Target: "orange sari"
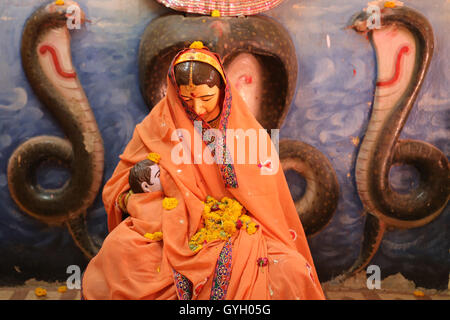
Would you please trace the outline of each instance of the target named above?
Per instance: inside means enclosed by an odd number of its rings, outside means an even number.
[[[82,294],[85,299],[325,299],[315,269],[306,238],[281,167],[273,175],[261,175],[261,165],[267,159],[257,159],[257,163],[248,163],[250,151],[248,142],[245,148],[246,164],[236,163],[237,143],[231,149],[229,140],[227,146],[234,163],[229,171],[220,170],[218,164],[176,164],[172,159],[172,150],[181,143],[177,136],[176,128],[182,128],[191,134],[183,136],[184,142],[194,146],[194,140],[199,134],[193,124],[192,114],[182,102],[173,79],[169,75],[167,94],[141,123],[137,125],[133,136],[120,158],[120,162],[104,188],[103,199],[108,218],[109,233],[99,252],[90,262],[83,275]],[[259,226],[256,233],[251,234],[239,229],[228,241],[216,240],[205,244],[199,252],[193,252],[188,246],[188,241],[202,226],[203,202],[209,194],[219,200],[226,196],[237,200],[247,209],[251,217]],[[127,209],[130,216],[122,221],[122,212],[117,204],[118,196],[129,189],[128,179],[130,167],[144,159],[151,152],[160,153],[161,184],[164,192],[133,194],[128,201]],[[233,99],[225,98],[221,119],[221,129],[262,129],[237,92],[229,84],[226,89]],[[172,197],[178,199],[178,205],[172,210],[163,209],[162,202],[163,197]],[[143,234],[163,231],[163,241],[149,240]],[[258,137],[271,144],[270,137],[265,132]],[[225,178],[238,183],[233,187],[226,187]],[[259,258],[267,258],[268,264],[264,266],[258,265]],[[272,155],[272,162],[279,162],[278,155]],[[202,142],[201,152],[208,147]],[[196,156],[192,147],[191,160]]]

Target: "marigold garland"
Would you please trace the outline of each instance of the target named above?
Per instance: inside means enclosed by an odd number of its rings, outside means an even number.
[[[204,210],[202,216],[204,225],[190,240],[188,244],[190,249],[195,252],[197,252],[207,243],[216,240],[226,240],[229,238],[239,229],[247,230],[248,234],[254,234],[260,225],[255,224],[248,215],[244,214],[246,211],[238,201],[225,197],[219,201],[209,195],[204,203]]]

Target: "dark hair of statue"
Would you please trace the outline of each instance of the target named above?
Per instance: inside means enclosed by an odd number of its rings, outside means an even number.
[[[150,160],[146,159],[139,162],[134,166],[130,169],[129,178],[129,183],[131,190],[135,193],[143,193],[144,191],[141,186],[141,182],[146,182],[150,183],[151,171],[150,166],[156,164]]]
[[[185,85],[189,85],[189,80],[192,64],[192,81],[194,85],[198,85],[207,84],[211,88],[216,86],[220,89],[224,88],[223,87],[223,82],[221,76],[217,70],[209,64],[201,62],[195,61],[186,61],[176,65],[174,70],[175,72],[175,78],[178,86]]]

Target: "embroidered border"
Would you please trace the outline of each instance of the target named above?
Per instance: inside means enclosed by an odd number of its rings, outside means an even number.
[[[226,297],[228,287],[231,276],[232,250],[232,244],[230,239],[225,244],[218,258],[214,275],[211,291],[210,300],[224,300]]]
[[[192,283],[188,278],[174,270],[173,269],[174,274],[174,278],[176,287],[177,295],[179,300],[191,300],[192,298]]]

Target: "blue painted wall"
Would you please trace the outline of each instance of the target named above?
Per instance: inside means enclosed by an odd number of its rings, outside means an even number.
[[[285,122],[281,129],[281,137],[301,140],[315,146],[330,159],[337,173],[341,191],[338,207],[330,224],[318,234],[308,239],[321,280],[325,282],[351,265],[358,255],[364,222],[361,203],[357,195],[353,172],[357,148],[352,142],[352,138],[362,138],[369,116],[376,75],[376,64],[374,51],[368,41],[345,26],[351,16],[368,5],[366,1],[356,0],[335,1],[327,0],[301,1],[285,0],[280,6],[266,13],[284,25],[291,35],[297,51],[299,67],[297,91]],[[0,128],[0,284],[20,283],[29,278],[48,280],[65,280],[67,265],[76,264],[83,268],[88,263],[72,240],[66,228],[46,225],[21,212],[10,197],[7,183],[6,170],[9,157],[18,145],[32,137],[44,134],[62,136],[62,132],[41,103],[37,100],[25,78],[20,61],[20,41],[25,20],[45,1],[33,0],[8,0],[0,2]],[[140,37],[151,19],[171,11],[152,0],[123,1],[119,0],[77,0],[92,23],[72,33],[73,61],[96,118],[105,143],[105,166],[104,183],[110,177],[118,161],[118,157],[131,137],[135,125],[143,119],[148,111],[139,91],[137,59]],[[448,156],[450,149],[449,131],[450,113],[449,73],[450,44],[446,30],[450,13],[450,3],[443,0],[425,1],[415,0],[404,3],[423,13],[434,27],[436,49],[424,84],[400,138],[413,138],[434,144]],[[448,205],[446,210],[435,220],[425,226],[408,230],[392,230],[387,233],[372,263],[380,266],[383,277],[399,272],[420,286],[442,289],[447,288],[450,267],[448,230],[450,209]],[[106,215],[99,195],[87,215],[89,232],[99,244],[107,234]],[[39,174],[40,184],[50,187],[61,185],[68,176],[64,170],[46,169]],[[413,171],[402,168],[392,171],[392,184],[398,189],[406,189],[417,180]],[[288,175],[294,197],[303,187],[301,179]],[[327,46],[327,34],[331,42]]]

